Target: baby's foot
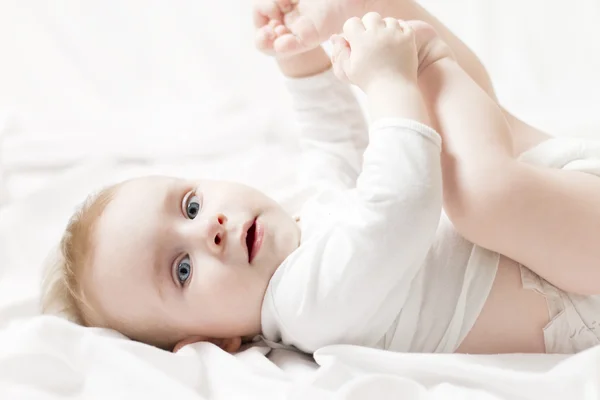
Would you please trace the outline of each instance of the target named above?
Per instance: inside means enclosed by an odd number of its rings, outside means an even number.
[[[290,35],[282,35],[275,43],[275,50],[279,53],[296,53],[306,51],[317,46],[328,39],[334,34],[340,33],[346,20],[352,17],[362,17],[367,11],[375,11],[384,0],[275,0],[283,11],[285,25],[290,31]]]
[[[344,25],[345,40],[337,36],[331,37],[334,44],[332,58],[334,70],[337,76],[343,80],[347,79],[367,93],[374,83],[393,80],[398,81],[416,83],[418,76],[418,50],[414,29],[405,22],[394,18],[382,18],[378,13],[369,12],[362,19],[356,18],[350,18]]]
[[[429,66],[434,63],[446,57],[453,58],[453,54],[450,48],[438,35],[434,28],[430,25],[421,21],[406,21],[413,29],[415,33],[418,55],[419,66],[418,71],[419,74]]]

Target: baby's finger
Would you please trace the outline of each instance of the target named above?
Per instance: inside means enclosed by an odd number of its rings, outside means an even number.
[[[294,54],[299,53],[306,50],[306,46],[294,35],[290,33],[286,33],[276,38],[273,43],[273,48],[276,53],[283,54]]]
[[[255,37],[255,45],[257,49],[264,52],[268,52],[273,50],[273,44],[274,36],[272,32],[266,26],[261,29],[257,30]]]
[[[255,28],[260,28],[267,24],[272,20],[281,21],[283,20],[283,13],[277,3],[270,1],[266,1],[268,2],[263,2],[256,8],[253,16]]]
[[[347,42],[342,36],[338,35],[332,35],[330,39],[330,40],[332,44],[332,52],[331,57],[333,62],[337,61],[339,58],[341,53],[345,50],[349,49]]]
[[[283,21],[283,23],[287,26],[289,27],[296,23],[297,20],[300,19],[301,15],[296,9],[284,14]]]
[[[388,28],[397,29],[401,29],[400,23],[399,23],[398,19],[389,17],[383,19],[386,27]]]
[[[278,5],[280,10],[284,13],[287,13],[293,10],[291,9],[294,8],[294,5],[291,0],[276,0],[277,5]]]
[[[346,59],[343,63],[341,59],[334,60],[332,56],[331,64],[333,67],[333,72],[336,77],[341,81],[347,83],[351,82],[346,73],[345,65],[346,66],[347,61]]]
[[[362,20],[357,17],[352,17],[345,22],[343,27],[343,31],[347,39],[351,42],[359,35],[365,32],[365,27]]]
[[[343,44],[342,40],[344,40],[342,36],[338,34],[335,34],[330,37],[330,41],[334,49]]]
[[[384,28],[385,24],[383,20],[379,14],[375,12],[370,12],[365,14],[365,15],[362,19],[363,25],[364,25],[366,29],[371,29]]]
[[[350,55],[350,47],[348,43],[342,36],[338,35],[333,35],[330,40],[331,40],[333,46],[332,51],[332,61],[333,69],[335,74],[340,80],[345,81],[349,81],[345,72]]]
[[[283,25],[279,25],[275,27],[274,32],[276,36],[281,36],[285,34],[291,33],[287,27]]]
[[[314,48],[320,44],[320,39],[319,34],[314,24],[311,19],[298,13],[296,9],[284,16],[284,23],[290,31],[298,40],[302,44],[303,48]]]
[[[413,29],[412,28],[406,21],[402,20],[398,20],[398,23],[405,34],[409,34],[410,35],[414,33]]]

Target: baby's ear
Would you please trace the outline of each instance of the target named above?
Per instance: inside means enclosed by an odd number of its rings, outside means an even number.
[[[201,336],[191,336],[178,342],[173,349],[173,353],[177,352],[182,348],[187,345],[199,342],[210,342],[218,346],[225,351],[229,353],[234,353],[238,351],[241,346],[242,341],[240,337],[238,337],[223,339],[209,338]]]
[[[220,347],[225,351],[229,353],[233,353],[238,352],[240,348],[242,343],[241,337],[233,337],[235,338],[221,339],[214,339],[217,341],[211,340],[211,342],[212,342]]]

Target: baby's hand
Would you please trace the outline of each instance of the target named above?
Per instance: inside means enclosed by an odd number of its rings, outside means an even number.
[[[366,92],[373,83],[388,79],[398,79],[417,83],[418,60],[417,47],[413,29],[403,21],[392,18],[382,19],[378,13],[368,13],[361,19],[355,17],[348,20],[344,25],[344,30],[345,39],[339,36],[331,37],[334,46],[332,57],[335,73],[341,80],[348,80]]]
[[[277,39],[286,34],[289,34],[289,30],[277,20],[272,20],[266,25],[265,25],[256,31],[255,43],[258,50],[266,54],[271,55],[276,55],[274,48],[274,44]]]
[[[258,50],[270,55],[275,55],[274,42],[282,37],[290,36],[290,31],[283,23],[284,15],[290,11],[293,7],[292,0],[254,0],[253,11],[253,18],[256,31],[255,43]]]

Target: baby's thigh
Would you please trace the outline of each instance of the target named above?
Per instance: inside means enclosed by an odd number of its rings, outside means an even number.
[[[500,107],[510,127],[510,131],[513,147],[513,153],[515,157],[533,148],[552,137],[553,136],[523,121],[501,107]],[[425,99],[427,108],[432,116],[433,128],[438,129],[436,116],[432,114],[439,105],[437,104],[432,104],[431,98],[426,96]],[[465,117],[469,116],[465,113]]]
[[[502,109],[505,117],[510,127],[511,136],[513,144],[513,154],[518,157],[521,153],[525,152],[538,145],[542,142],[551,138],[551,135],[521,120],[507,111]]]

